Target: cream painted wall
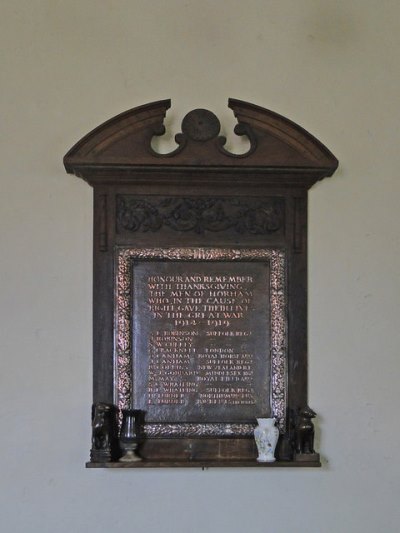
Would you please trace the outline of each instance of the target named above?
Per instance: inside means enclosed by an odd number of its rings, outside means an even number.
[[[1,531],[5,533],[157,532],[170,533],[230,532],[267,533],[398,532],[400,480],[398,404],[399,398],[399,187],[400,2],[387,0],[248,0],[201,1],[187,0],[3,0],[0,10],[1,69],[0,181],[1,297]],[[310,405],[317,410],[323,468],[319,470],[222,470],[86,471],[84,467],[90,445],[91,361],[91,188],[64,172],[61,158],[74,142],[101,122],[126,109],[161,98],[173,98],[169,122],[175,132],[183,115],[194,107],[208,107],[219,115],[228,130],[235,124],[226,107],[228,95],[253,102],[288,116],[325,142],[342,163],[337,174],[314,187],[310,194],[310,283],[309,287],[310,379]]]

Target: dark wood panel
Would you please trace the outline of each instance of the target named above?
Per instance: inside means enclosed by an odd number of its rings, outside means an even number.
[[[239,156],[225,150],[218,117],[201,108],[187,114],[176,137],[177,148],[168,154],[157,154],[151,146],[151,138],[164,132],[163,120],[171,102],[164,100],[130,110],[102,124],[77,143],[64,158],[65,168],[94,186],[93,279],[93,401],[98,407],[93,423],[92,461],[88,467],[126,468],[180,466],[320,466],[318,454],[312,453],[312,412],[307,406],[307,191],[317,181],[334,173],[338,163],[329,150],[304,129],[276,113],[239,100],[229,100],[229,106],[239,121],[234,133],[247,136],[251,145],[248,152]],[[181,377],[183,366],[177,363],[177,356],[165,366],[170,353],[165,344],[153,359],[149,348],[156,326],[150,326],[151,298],[132,277],[135,264],[148,271],[147,276],[191,275],[195,264],[200,276],[214,275],[212,264],[217,264],[218,274],[234,274],[261,258],[268,263],[270,285],[268,289],[254,285],[253,313],[267,316],[267,329],[254,316],[244,323],[256,340],[252,345],[235,338],[229,345],[214,343],[214,349],[232,349],[242,366],[247,368],[243,353],[251,352],[251,368],[255,398],[253,412],[245,388],[229,384],[232,391],[223,396],[221,381],[214,388],[227,404],[221,411],[202,406],[201,417],[195,407],[204,391]],[[121,423],[121,409],[139,408],[145,413],[140,440],[143,461],[138,463],[114,462],[119,454],[117,447],[111,445],[119,436],[106,433]],[[252,433],[256,415],[277,417],[280,434],[276,463],[261,465],[256,461],[256,449]],[[232,367],[220,352],[207,375],[198,363],[209,348],[203,340],[194,346],[192,354],[176,352],[186,359],[189,374],[198,380],[211,375],[213,368],[226,380]],[[185,391],[178,410],[168,407],[169,388],[166,377],[169,363],[175,365],[180,379],[173,385]],[[203,295],[194,305],[205,321],[212,320],[212,311],[204,306]],[[152,393],[155,398],[163,387],[158,414],[148,402]],[[177,326],[165,321],[162,330],[172,332]],[[192,324],[187,331],[205,331],[204,327]],[[232,305],[226,293],[218,305]],[[108,418],[119,412],[116,425]],[[141,391],[141,402],[135,396],[135,388]],[[225,325],[214,323],[216,333]],[[271,403],[267,405],[261,395],[269,396]],[[195,299],[190,290],[184,298]],[[233,408],[234,398],[239,402],[239,408]],[[153,371],[151,388],[149,377]]]

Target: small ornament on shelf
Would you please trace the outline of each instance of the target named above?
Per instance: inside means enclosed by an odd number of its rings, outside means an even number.
[[[319,462],[319,454],[314,451],[314,425],[312,421],[316,414],[309,406],[305,406],[298,409],[295,419],[295,460],[304,462],[317,461]]]
[[[257,462],[273,462],[276,460],[274,455],[279,436],[279,431],[275,424],[275,418],[257,418],[258,426],[254,429],[254,434],[259,456],[258,454]]]
[[[142,411],[140,410],[135,410],[125,409],[121,411],[123,416],[122,421],[120,437],[120,447],[122,451],[122,455],[119,461],[122,462],[137,462],[143,460],[137,454],[137,450],[140,433],[140,423]]]
[[[117,447],[117,433],[116,410],[113,405],[104,403],[97,403],[92,405],[92,445],[90,455],[91,462],[109,462],[115,459]]]

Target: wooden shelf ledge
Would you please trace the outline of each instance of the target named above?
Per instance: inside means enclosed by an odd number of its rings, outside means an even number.
[[[241,460],[235,461],[229,460],[187,461],[174,461],[172,460],[158,461],[143,460],[143,461],[129,463],[115,462],[86,462],[86,468],[102,468],[121,469],[152,468],[175,467],[179,468],[186,467],[207,469],[211,467],[229,467],[233,468],[238,467],[255,467],[268,468],[291,467],[321,467],[321,463],[318,461],[278,461],[271,463],[260,463],[256,461],[246,460]]]

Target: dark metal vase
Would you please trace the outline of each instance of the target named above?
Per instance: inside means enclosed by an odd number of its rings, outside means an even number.
[[[122,455],[119,461],[122,462],[135,462],[143,460],[137,455],[136,451],[138,446],[139,434],[139,425],[141,414],[141,410],[132,410],[124,409],[122,412],[122,422],[120,436],[120,447],[122,451]]]

